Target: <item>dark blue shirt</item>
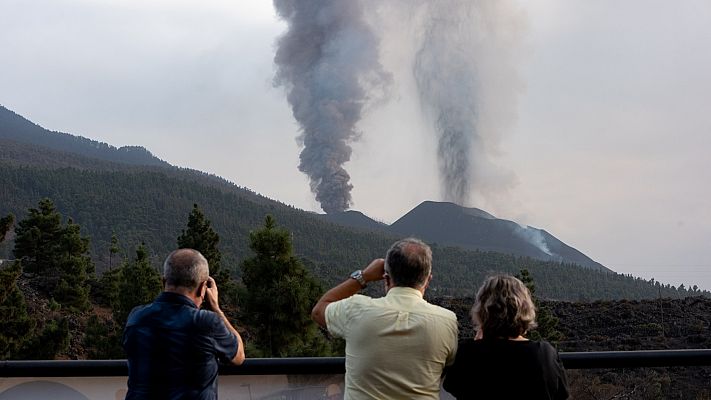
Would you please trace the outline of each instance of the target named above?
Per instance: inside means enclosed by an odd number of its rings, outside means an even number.
[[[229,361],[237,354],[238,340],[216,313],[200,309],[187,297],[176,293],[162,292],[153,303],[134,308],[130,314],[124,331],[123,344],[128,360],[129,371],[127,400],[142,399],[195,399],[208,400],[217,399],[218,360]]]

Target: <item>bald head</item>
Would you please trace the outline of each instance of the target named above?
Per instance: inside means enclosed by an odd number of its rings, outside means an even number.
[[[207,281],[209,274],[208,262],[200,252],[192,249],[179,249],[172,252],[165,260],[163,270],[163,277],[165,281],[166,287],[181,288],[185,288],[191,290],[195,290],[201,282]]]
[[[424,287],[427,283],[431,273],[432,263],[432,253],[430,247],[419,239],[411,238],[407,238],[394,243],[388,251],[385,260],[385,271],[390,277],[395,286],[409,287],[418,289]]]

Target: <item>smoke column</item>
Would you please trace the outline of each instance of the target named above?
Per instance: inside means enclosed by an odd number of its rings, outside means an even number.
[[[413,71],[423,110],[430,117],[437,140],[437,152],[440,181],[444,199],[462,205],[468,204],[473,186],[478,186],[479,192],[485,192],[486,182],[472,182],[476,176],[486,176],[487,169],[493,170],[488,160],[496,151],[499,137],[514,118],[520,84],[513,56],[520,41],[521,17],[510,0],[433,0],[429,1],[401,1],[401,6],[411,9],[409,14],[420,15],[421,44],[415,56]]]
[[[380,65],[378,58],[378,42],[377,37],[365,20],[361,0],[273,0],[278,16],[288,23],[288,31],[277,41],[275,85],[284,86],[295,118],[299,124],[301,132],[299,140],[303,147],[300,157],[299,170],[309,176],[311,189],[324,211],[328,213],[339,212],[349,208],[351,201],[350,175],[342,166],[350,160],[351,152],[350,142],[358,138],[357,124],[369,99],[368,94],[384,88],[389,78]]]

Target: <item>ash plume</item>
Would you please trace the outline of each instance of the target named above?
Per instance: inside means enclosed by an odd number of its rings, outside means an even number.
[[[481,197],[488,198],[485,187],[498,185],[480,181],[496,170],[489,159],[496,155],[500,136],[514,119],[518,93],[521,85],[516,68],[515,54],[520,41],[522,18],[510,0],[437,0],[439,1],[401,2],[404,7],[419,8],[421,31],[420,45],[415,56],[413,70],[422,108],[430,118],[437,140],[438,167],[444,200],[463,205],[468,203],[473,188],[478,188]]]
[[[330,213],[343,211],[349,208],[351,201],[351,189],[350,176],[343,166],[350,159],[351,153],[350,143],[360,136],[356,126],[361,118],[370,93],[384,86],[388,80],[388,75],[383,71],[378,58],[378,38],[364,18],[363,2],[357,0],[273,0],[278,15],[288,24],[288,31],[278,39],[275,60],[276,68],[275,85],[284,87],[294,116],[300,126],[299,142],[303,147],[300,157],[299,170],[309,176],[311,189],[324,211]]]

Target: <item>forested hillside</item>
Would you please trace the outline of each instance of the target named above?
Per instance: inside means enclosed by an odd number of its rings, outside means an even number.
[[[175,247],[175,242],[194,203],[198,203],[222,238],[221,249],[224,255],[223,265],[239,276],[238,261],[250,256],[247,245],[248,233],[262,224],[265,215],[270,214],[283,226],[291,232],[296,253],[327,285],[338,281],[373,258],[382,256],[394,238],[383,234],[352,230],[324,221],[310,213],[270,201],[254,201],[247,197],[211,186],[196,184],[190,176],[183,179],[158,171],[125,170],[109,171],[83,170],[67,167],[55,169],[10,165],[3,162],[0,166],[0,215],[14,213],[20,219],[45,196],[52,199],[61,213],[72,218],[91,239],[91,255],[97,263],[97,270],[102,270],[107,264],[112,233],[118,237],[124,254],[130,254],[138,244],[144,242],[155,264]],[[539,284],[540,294],[546,298],[579,300],[584,299],[657,297],[660,291],[666,297],[679,297],[677,289],[618,274],[584,269],[576,266],[493,253],[441,247],[434,245],[436,267],[431,293],[439,295],[470,295],[486,274],[499,271],[515,273],[524,268],[530,270]],[[4,256],[10,256],[9,243],[2,248]]]

